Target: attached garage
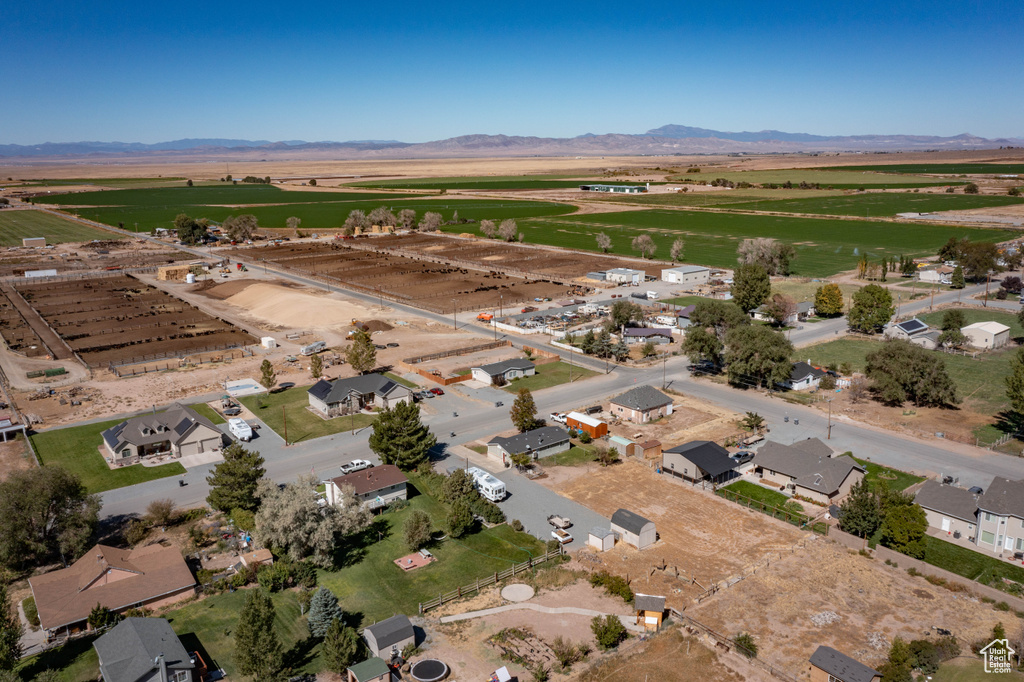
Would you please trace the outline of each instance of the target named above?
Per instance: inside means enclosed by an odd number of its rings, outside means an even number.
[[[611,530],[619,534],[625,542],[639,549],[643,549],[655,543],[657,539],[656,527],[654,523],[635,513],[624,509],[619,509],[611,516]]]

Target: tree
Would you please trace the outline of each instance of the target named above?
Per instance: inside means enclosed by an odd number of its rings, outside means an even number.
[[[532,463],[532,456],[528,453],[513,453],[509,458],[518,471],[522,471],[530,467]]]
[[[100,630],[115,625],[123,619],[123,616],[115,613],[107,607],[97,603],[90,612],[87,618],[87,623],[90,628],[94,630]]]
[[[970,182],[964,186],[963,190],[965,194],[978,194],[980,190],[979,191],[979,187],[976,183]]]
[[[912,654],[909,647],[905,641],[897,636],[892,641],[887,661],[881,666],[882,682],[913,682],[913,669]]]
[[[1007,397],[1010,401],[1013,412],[1015,413],[1018,424],[1024,423],[1024,348],[1019,348],[1010,360],[1010,368],[1009,374],[1004,378],[1007,386]],[[1024,315],[1023,310],[1020,315]]]
[[[245,449],[236,441],[222,451],[223,461],[216,465],[212,474],[205,479],[211,488],[206,500],[213,509],[228,513],[237,508],[253,512],[258,508],[259,504],[256,494],[258,483],[265,476],[264,459],[258,452]]]
[[[89,493],[78,477],[59,466],[47,466],[40,468],[11,472],[6,480],[0,483],[0,563],[16,569],[41,563],[58,557],[66,564],[78,558],[85,549],[97,525],[101,498]]]
[[[344,613],[339,604],[337,596],[330,590],[322,586],[313,594],[308,614],[307,624],[311,636],[319,639],[325,637],[330,627],[334,621],[344,618]]]
[[[23,630],[17,611],[11,603],[7,582],[0,580],[0,671],[6,671],[13,670],[20,660],[22,649],[20,642]]]
[[[765,424],[765,419],[760,415],[755,412],[747,411],[743,419],[740,420],[740,426],[745,429],[754,433],[759,433]]]
[[[614,330],[618,330],[625,326],[631,326],[635,324],[642,324],[644,317],[644,309],[638,304],[630,301],[623,300],[613,303],[609,316],[609,321],[607,326]]]
[[[866,374],[873,382],[872,389],[883,402],[893,405],[899,405],[908,400],[919,406],[941,406],[954,405],[960,402],[956,386],[946,371],[945,364],[941,357],[905,340],[892,339],[884,342],[881,347],[866,356]]]
[[[606,327],[598,335],[594,342],[593,353],[598,357],[603,358],[607,358],[611,356],[613,346],[610,333]]]
[[[607,650],[615,648],[622,641],[627,637],[627,632],[618,617],[614,615],[607,615],[603,617],[599,616],[594,617],[591,622],[591,629],[595,636],[599,647],[603,650]]]
[[[956,289],[964,289],[966,284],[963,267],[961,265],[957,265],[954,269],[951,278],[951,288]]]
[[[630,351],[628,346],[623,339],[620,338],[611,348],[611,353],[615,360],[620,362],[624,361],[628,358]]]
[[[955,261],[960,258],[964,247],[968,241],[966,237],[959,239],[955,237],[950,237],[948,241],[938,250],[937,255],[943,261]]]
[[[724,359],[728,366],[727,372],[730,382],[741,383],[752,381],[757,385],[769,386],[786,381],[790,376],[792,369],[790,358],[794,351],[792,344],[781,333],[764,326],[739,326],[728,334],[726,342],[726,351]]]
[[[147,506],[146,517],[152,524],[159,526],[164,526],[170,524],[176,518],[176,506],[174,501],[168,498],[154,500]]]
[[[756,238],[743,240],[737,250],[739,263],[747,265],[759,265],[772,275],[789,275],[791,262],[795,255],[795,249],[791,246],[772,238]]]
[[[839,286],[833,283],[828,283],[818,288],[815,295],[815,312],[818,316],[825,317],[836,317],[842,314],[844,301],[842,292]]]
[[[592,354],[595,342],[596,342],[596,336],[593,329],[589,329],[583,336],[580,341],[580,349],[585,354]]]
[[[290,229],[297,232],[298,229],[302,222],[300,218],[295,216],[292,216],[286,219],[286,226]]]
[[[339,675],[344,675],[347,669],[359,660],[362,646],[362,640],[355,629],[344,624],[340,619],[336,619],[330,624],[322,645],[321,650],[327,669]]]
[[[989,242],[965,242],[958,265],[962,266],[967,278],[977,282],[985,280],[991,271],[999,271],[1000,253],[996,244]]]
[[[382,206],[373,209],[367,217],[371,226],[375,225],[380,226],[397,226],[397,219],[389,208]]]
[[[185,244],[192,246],[202,243],[205,239],[207,231],[205,226],[198,221],[184,213],[177,215],[174,221],[174,226],[178,239]]]
[[[397,218],[398,225],[407,230],[411,230],[415,228],[416,224],[416,210],[406,208],[399,211]]]
[[[296,562],[308,558],[316,565],[326,568],[333,565],[336,548],[342,538],[369,526],[372,514],[357,501],[351,486],[343,486],[341,503],[321,507],[314,492],[319,481],[313,476],[307,475],[281,487],[265,478],[258,487],[260,506],[255,518],[254,537],[265,546],[282,549]]]
[[[281,677],[283,662],[282,647],[274,625],[276,613],[269,594],[262,588],[248,590],[235,629],[235,660],[238,671],[243,675],[251,676],[257,680],[277,680]]]
[[[419,405],[404,401],[380,412],[373,425],[373,431],[369,438],[369,446],[380,458],[383,464],[394,464],[404,471],[410,471],[429,461],[429,452],[437,443],[437,439],[421,421]]]
[[[431,540],[431,521],[429,515],[421,510],[414,510],[406,519],[403,525],[403,539],[410,551],[417,551]]]
[[[505,219],[500,224],[498,228],[498,233],[502,240],[509,242],[515,241],[518,228],[515,219]]]
[[[522,433],[532,430],[536,427],[536,418],[537,410],[535,402],[531,392],[526,388],[521,388],[518,392],[510,411],[510,417],[514,426]]]
[[[313,187],[317,186],[317,181],[314,177],[308,181],[308,185]]]
[[[364,211],[357,209],[350,211],[342,227],[349,233],[365,230],[370,227],[370,223]]]
[[[945,311],[943,315],[941,327],[943,331],[952,329],[959,330],[966,326],[966,317],[964,311],[956,308],[952,308]]]
[[[633,238],[631,246],[634,250],[640,252],[641,256],[646,259],[652,258],[657,248],[657,247],[652,238],[647,233]]]
[[[887,259],[883,258],[880,265],[881,271],[880,278],[882,282],[886,282],[889,268],[889,263]]]
[[[480,230],[483,235],[490,239],[494,238],[496,234],[497,228],[494,221],[485,219],[480,221]]]
[[[269,359],[264,359],[262,362],[260,367],[261,375],[259,382],[265,388],[269,390],[273,388],[276,385],[277,381],[276,373]]]
[[[612,241],[610,237],[605,233],[602,232],[596,235],[596,240],[597,246],[601,249],[603,253],[607,253],[611,247]]]
[[[844,531],[865,538],[871,536],[878,528],[881,523],[881,515],[878,500],[871,488],[865,481],[861,480],[852,487],[848,496],[840,505],[841,513],[839,521],[840,528]]]
[[[321,356],[318,354],[314,354],[310,360],[310,371],[312,379],[318,379],[322,376],[323,368],[323,362]]]
[[[243,214],[236,217],[230,216],[223,221],[222,226],[222,230],[226,236],[233,241],[238,241],[243,242],[252,238],[258,228],[258,221],[255,215],[249,214]]]
[[[449,533],[453,538],[457,539],[463,537],[473,527],[474,519],[471,510],[467,501],[463,498],[456,501],[452,504],[446,520]]]
[[[1000,285],[1002,289],[1006,290],[1009,293],[1016,294],[1020,294],[1024,286],[1024,282],[1022,282],[1021,278],[1016,276],[1006,276],[1002,281]]]
[[[345,349],[346,360],[352,368],[362,374],[369,372],[376,367],[376,350],[369,333],[363,329],[357,329],[352,336],[352,341]]]
[[[688,330],[694,327],[709,328],[718,339],[723,341],[728,332],[737,327],[750,325],[750,318],[733,301],[701,300],[696,305],[690,317],[691,325]]]
[[[609,466],[620,461],[620,454],[616,447],[611,447],[597,446],[595,452],[597,460],[601,466]]]
[[[797,303],[791,298],[782,294],[774,294],[768,302],[764,304],[765,313],[773,320],[774,324],[781,326],[785,325],[797,312]]]
[[[883,326],[889,322],[894,313],[894,308],[891,294],[887,289],[875,284],[869,284],[858,290],[853,296],[853,304],[848,315],[849,327],[854,330],[872,334],[881,330]]]
[[[455,500],[467,497],[472,497],[476,495],[475,487],[473,479],[464,468],[454,469],[445,479],[442,485],[441,496],[442,501],[449,504],[453,503]]]
[[[657,349],[655,344],[651,340],[644,343],[641,349],[641,353],[644,358],[648,358],[653,356],[657,354]]]
[[[756,658],[758,651],[758,647],[753,637],[748,633],[740,633],[735,637],[733,641],[739,648],[741,654],[748,658]]]
[[[731,289],[733,301],[745,314],[763,304],[768,299],[771,289],[770,278],[764,267],[758,264],[745,264],[737,267],[734,272],[733,283]]]
[[[672,261],[681,261],[684,253],[685,243],[682,238],[678,238],[673,241],[670,250],[670,257]]]
[[[429,232],[435,231],[439,228],[443,221],[441,214],[434,212],[425,212],[418,225],[418,229],[422,231]]]
[[[194,185],[193,181],[190,179],[189,178],[186,182],[186,186],[189,187],[193,187]]]

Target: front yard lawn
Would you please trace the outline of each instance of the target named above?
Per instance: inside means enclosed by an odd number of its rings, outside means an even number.
[[[98,449],[102,443],[101,432],[121,422],[121,419],[98,423],[50,430],[32,434],[31,441],[44,466],[60,466],[79,477],[90,493],[96,493],[166,477],[184,474],[186,470],[180,463],[176,462],[149,467],[138,464],[111,470]]]
[[[575,364],[571,365],[562,361],[555,363],[537,365],[535,375],[514,380],[503,388],[506,392],[516,393],[523,388],[528,388],[531,392],[569,382],[571,373],[571,379],[574,383],[580,380],[588,378],[598,373]]]
[[[874,463],[869,461],[854,457],[855,461],[865,467],[866,471],[865,481],[873,486],[880,482],[885,484],[891,489],[901,491],[925,479],[922,477]]]
[[[309,405],[307,391],[309,386],[296,386],[262,396],[249,396],[240,398],[241,402],[270,428],[283,438],[285,437],[285,425],[287,421],[287,442],[296,443],[368,426],[374,422],[376,415],[370,414],[359,414],[328,419],[324,419],[307,409]]]
[[[585,446],[579,445],[570,448],[569,450],[539,459],[538,462],[541,466],[577,466],[594,461],[594,448]],[[625,453],[619,453],[621,458]]]
[[[932,565],[949,571],[961,576],[998,589],[1005,589],[1006,584],[1003,578],[1024,584],[1024,567],[953,544],[932,536],[926,536],[925,562]]]

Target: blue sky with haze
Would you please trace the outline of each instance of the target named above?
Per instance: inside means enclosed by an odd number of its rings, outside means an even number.
[[[967,132],[986,137],[1024,137],[1024,8],[1019,2],[905,2],[545,3],[161,2],[8,2],[0,19],[0,63],[5,75],[0,107],[0,143],[96,140],[150,143],[188,137],[306,140],[396,139],[413,143],[473,133],[569,137],[585,133],[639,133],[669,123],[733,131],[771,129],[819,134],[903,134],[952,135]]]

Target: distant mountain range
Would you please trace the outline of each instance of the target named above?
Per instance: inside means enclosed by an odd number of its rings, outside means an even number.
[[[0,158],[103,157],[267,157],[277,160],[312,157],[345,159],[514,156],[619,155],[689,155],[693,154],[951,150],[986,149],[1004,146],[1024,146],[1024,139],[1006,138],[988,139],[966,134],[950,137],[903,135],[828,136],[767,130],[756,132],[728,132],[672,124],[649,130],[642,134],[586,134],[571,138],[548,138],[496,135],[469,135],[423,143],[408,143],[391,140],[370,140],[339,142],[280,141],[229,139],[185,139],[153,144],[112,142],[94,142],[44,143],[36,145],[0,145]]]

